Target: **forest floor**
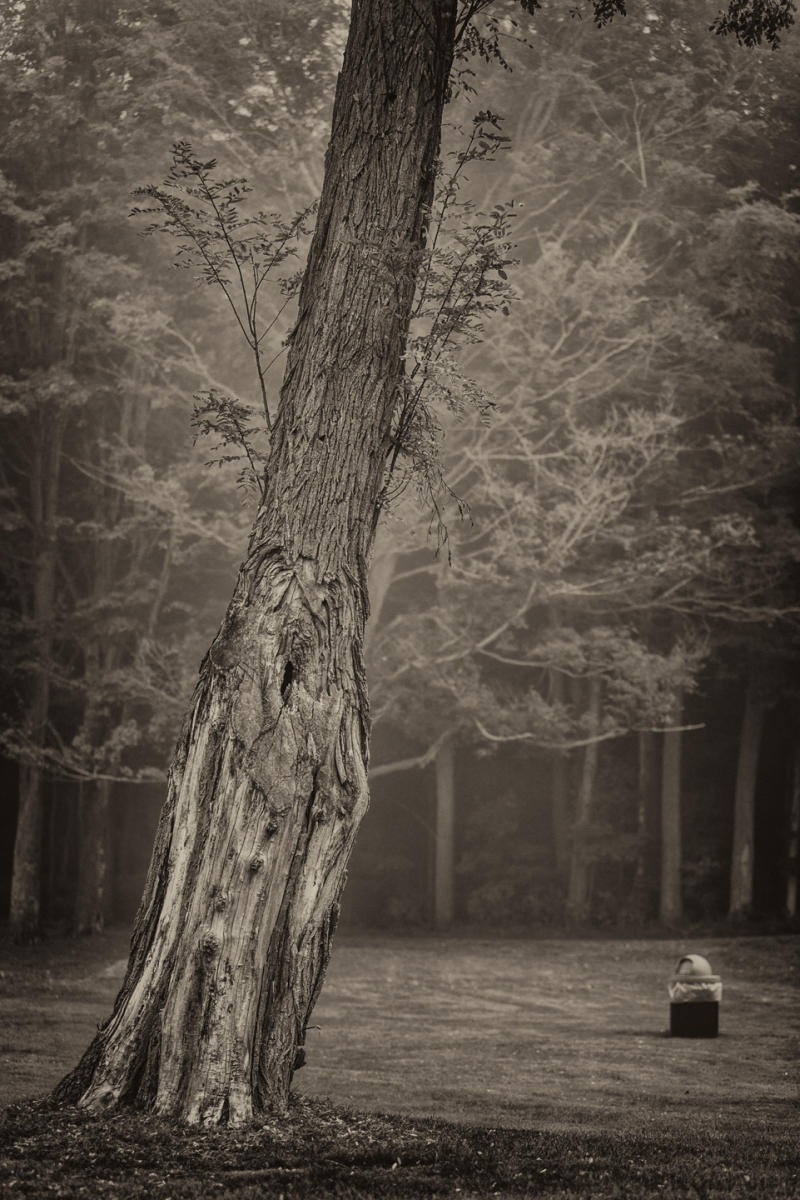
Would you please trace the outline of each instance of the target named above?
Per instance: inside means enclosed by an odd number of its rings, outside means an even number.
[[[701,941],[340,937],[308,1037],[308,1064],[296,1077],[296,1100],[289,1120],[265,1123],[250,1131],[195,1131],[130,1112],[101,1121],[27,1098],[46,1093],[75,1061],[110,1008],[124,969],[128,935],[115,931],[85,942],[56,939],[24,950],[0,943],[0,1106],[11,1104],[0,1128],[0,1195],[138,1197],[382,1197],[550,1197],[554,1200],[657,1196],[776,1200],[800,1197],[800,936],[714,938]],[[666,984],[680,955],[688,950],[704,954],[724,981],[718,1039],[671,1039]]]

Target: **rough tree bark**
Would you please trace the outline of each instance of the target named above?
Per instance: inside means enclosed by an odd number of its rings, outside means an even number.
[[[764,705],[758,698],[756,685],[751,677],[747,687],[740,737],[734,804],[734,822],[731,861],[729,916],[743,915],[751,908],[753,899],[754,832],[755,818],[755,797],[757,773],[764,717]]]
[[[285,1111],[293,1071],[302,1060],[306,1026],[325,972],[349,851],[367,804],[368,714],[363,667],[367,567],[378,515],[417,269],[432,195],[442,113],[453,49],[456,0],[355,0],[335,105],[319,215],[303,283],[266,476],[266,492],[227,614],[204,662],[174,759],[126,977],[112,1013],[78,1065],[54,1093],[95,1111],[127,1101],[196,1123],[245,1123],[261,1110]]]
[[[798,912],[798,885],[800,881],[800,739],[795,746],[791,780],[788,820],[788,840],[787,844],[785,905],[787,914],[794,918]]]

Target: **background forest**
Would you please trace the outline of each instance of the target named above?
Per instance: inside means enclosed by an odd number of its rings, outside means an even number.
[[[800,398],[800,50],[791,36],[777,53],[711,37],[695,0],[633,1],[611,37],[554,0],[532,18],[499,3],[483,50],[495,66],[476,95],[468,58],[459,60],[409,363],[403,458],[373,560],[368,654],[373,715],[373,801],[353,857],[344,905],[347,922],[421,927],[457,923],[539,929],[761,917],[796,920],[800,818],[800,499],[798,405]],[[225,608],[255,506],[264,405],[274,408],[305,226],[291,223],[316,200],[348,7],[341,3],[168,0],[129,7],[111,0],[3,0],[1,25],[0,296],[0,642],[0,902],[20,939],[57,926],[85,934],[132,917],[141,890],[170,755],[202,655]],[[224,180],[248,179],[232,201],[236,212],[265,212],[281,278],[223,290],[161,237],[142,237],[148,219],[128,213],[158,201],[132,193],[166,177],[174,144],[185,143]]]

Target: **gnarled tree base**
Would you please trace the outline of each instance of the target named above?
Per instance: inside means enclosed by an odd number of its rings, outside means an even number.
[[[102,1027],[77,1068],[56,1089],[55,1096],[98,1111],[126,1102],[196,1123],[246,1123],[260,1110],[285,1110],[293,1071],[302,1059],[306,1025],[325,971],[350,849],[367,802],[366,733],[362,725],[363,683],[354,653],[360,598],[340,582],[320,584],[308,562],[286,566],[274,555],[256,558],[256,571],[246,564],[225,623],[207,655],[171,773],[145,894],[137,919],[127,975],[110,1020]]]

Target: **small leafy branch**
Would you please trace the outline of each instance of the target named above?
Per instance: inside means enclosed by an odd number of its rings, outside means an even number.
[[[487,214],[459,196],[470,164],[491,162],[509,143],[497,115],[487,110],[476,114],[461,148],[450,152],[451,172],[441,170],[430,222],[429,241],[419,277],[407,350],[403,392],[396,416],[382,505],[398,495],[413,477],[425,504],[431,508],[441,544],[447,537],[439,502],[444,494],[455,501],[462,514],[467,508],[446,485],[439,455],[440,428],[434,412],[442,407],[459,414],[472,407],[485,416],[493,403],[475,382],[462,376],[457,363],[457,350],[482,338],[484,320],[499,312],[507,315],[513,295],[506,271],[513,262],[510,226],[515,213],[513,204],[498,204]],[[262,344],[298,290],[301,273],[276,278],[282,300],[270,320],[263,322],[259,312],[260,293],[269,276],[297,252],[315,205],[286,222],[276,213],[247,214],[241,203],[252,190],[244,178],[217,179],[215,160],[197,160],[189,143],[180,141],[172,148],[172,166],[164,183],[137,189],[134,194],[154,202],[148,207],[134,207],[131,215],[159,217],[144,229],[145,235],[166,234],[177,240],[176,265],[196,272],[200,280],[221,290],[253,357],[261,395],[263,419],[246,403],[215,388],[197,394],[193,423],[199,435],[214,438],[212,464],[244,462],[238,483],[263,493],[264,454],[257,449],[261,434],[271,432],[274,422],[267,399],[266,374],[277,356],[265,365]],[[409,469],[399,470],[401,458]]]
[[[718,15],[710,26],[711,31],[722,36],[733,34],[738,44],[750,47],[760,44],[764,40],[775,50],[780,44],[780,35],[789,29],[795,20],[796,6],[794,0],[729,0],[726,11]]]
[[[465,0],[460,7],[456,32],[456,68],[454,76],[455,91],[475,92],[468,78],[474,74],[465,64],[474,59],[481,59],[487,64],[500,66],[505,71],[512,71],[501,47],[501,22],[513,32],[517,40],[522,40],[517,33],[519,23],[504,12],[502,17],[492,14],[486,15],[485,10],[490,7],[492,0]],[[479,25],[478,18],[483,20]]]
[[[205,392],[196,393],[192,424],[199,436],[218,439],[211,445],[212,457],[206,465],[220,467],[228,463],[241,462],[244,456],[245,464],[238,477],[238,484],[246,491],[255,491],[263,498],[265,456],[258,450],[258,440],[264,429],[257,423],[253,424],[255,409],[234,397],[213,388]]]
[[[196,159],[190,143],[181,140],[172,147],[172,165],[164,183],[135,189],[134,195],[153,202],[147,207],[134,207],[130,215],[158,217],[143,230],[145,235],[166,234],[177,240],[176,266],[194,270],[201,281],[220,289],[253,356],[263,412],[263,422],[268,433],[275,422],[268,402],[266,376],[278,355],[264,362],[264,342],[299,289],[299,272],[275,277],[274,273],[298,253],[299,242],[309,233],[308,221],[316,206],[310,206],[286,222],[278,213],[247,212],[242,203],[253,190],[244,178],[217,178],[215,160]],[[240,430],[256,431],[250,409],[240,401],[213,390],[199,395],[194,422],[201,433],[216,433],[222,439],[216,448],[241,445],[254,473],[258,457]],[[280,299],[265,320],[260,313],[261,292],[268,281],[277,283]],[[214,461],[230,461],[230,455]]]

